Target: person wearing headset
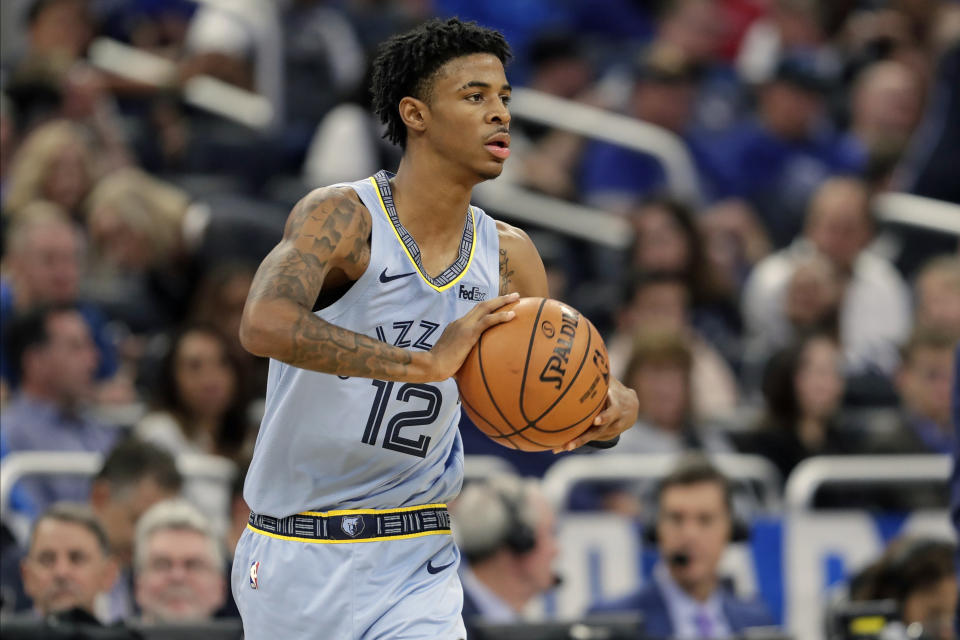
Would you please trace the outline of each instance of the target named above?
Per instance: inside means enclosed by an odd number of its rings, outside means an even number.
[[[555,533],[555,512],[534,480],[505,475],[467,484],[451,508],[454,534],[460,549],[467,561],[461,567],[461,580],[464,592],[463,618],[469,629],[471,622],[508,623],[520,621],[525,607],[534,597],[555,587],[560,581],[553,568],[553,562],[559,550]]]
[[[647,540],[656,542],[660,556],[651,580],[638,591],[617,600],[595,604],[589,613],[641,612],[646,637],[689,639],[727,638],[752,627],[768,627],[774,624],[764,605],[756,601],[745,601],[735,595],[730,584],[722,579],[717,569],[728,544],[747,539],[746,526],[734,518],[731,482],[702,456],[691,456],[680,461],[677,467],[660,482],[657,491],[657,517],[646,533]]]

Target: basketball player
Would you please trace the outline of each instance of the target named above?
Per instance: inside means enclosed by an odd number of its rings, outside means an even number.
[[[373,89],[375,111],[387,126],[387,137],[405,149],[396,176],[382,171],[369,179],[317,189],[298,202],[288,218],[283,239],[260,265],[246,302],[240,336],[250,352],[271,358],[265,412],[243,494],[253,513],[236,551],[231,582],[247,638],[358,640],[454,640],[466,637],[461,619],[462,591],[456,574],[460,556],[451,538],[445,503],[461,489],[463,454],[458,427],[460,405],[454,375],[483,330],[513,316],[497,309],[520,296],[548,296],[546,275],[535,247],[524,232],[495,221],[469,203],[473,185],[498,176],[509,153],[509,88],[503,71],[510,49],[500,33],[454,20],[434,20],[384,43],[375,62]],[[635,423],[637,398],[620,383],[612,380],[606,407],[590,430],[564,447],[569,450],[592,440],[610,440]]]

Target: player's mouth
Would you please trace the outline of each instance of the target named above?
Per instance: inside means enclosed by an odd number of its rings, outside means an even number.
[[[488,152],[495,157],[502,160],[507,159],[510,155],[510,151],[509,147],[510,141],[510,136],[506,133],[499,133],[488,138],[484,145]]]

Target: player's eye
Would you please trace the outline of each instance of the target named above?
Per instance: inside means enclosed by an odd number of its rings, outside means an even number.
[[[509,105],[512,99],[510,95],[501,95],[501,100],[504,105]]]
[[[482,101],[482,94],[478,93],[474,93],[476,94],[471,94],[466,97],[467,100],[473,102],[478,102]]]

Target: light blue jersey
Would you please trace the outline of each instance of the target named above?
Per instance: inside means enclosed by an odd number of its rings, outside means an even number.
[[[459,492],[463,474],[463,452],[458,427],[460,411],[458,388],[452,379],[430,384],[392,382],[319,373],[270,360],[265,412],[244,486],[244,497],[253,512],[235,552],[231,586],[248,638],[367,640],[460,640],[466,636],[461,618],[462,592],[457,573],[460,556],[452,540],[445,503]],[[476,303],[499,294],[499,244],[495,221],[474,206],[469,209],[456,262],[435,279],[423,273],[418,246],[398,221],[386,171],[367,179],[350,184],[371,215],[370,263],[364,273],[339,300],[315,314],[330,323],[406,349],[430,350],[449,323],[465,315]]]
[[[244,488],[244,497],[253,512],[280,518],[308,510],[373,508],[384,509],[445,502],[458,494],[462,480],[463,453],[458,427],[461,404],[454,379],[428,384],[392,382],[319,373],[270,360],[265,411]],[[315,314],[334,325],[407,349],[429,350],[449,324],[464,315],[478,302],[499,294],[499,245],[495,221],[475,206],[469,209],[457,260],[435,279],[427,276],[421,267],[419,247],[397,219],[387,172],[383,171],[368,179],[351,183],[372,217],[370,261],[365,272],[338,301]]]

